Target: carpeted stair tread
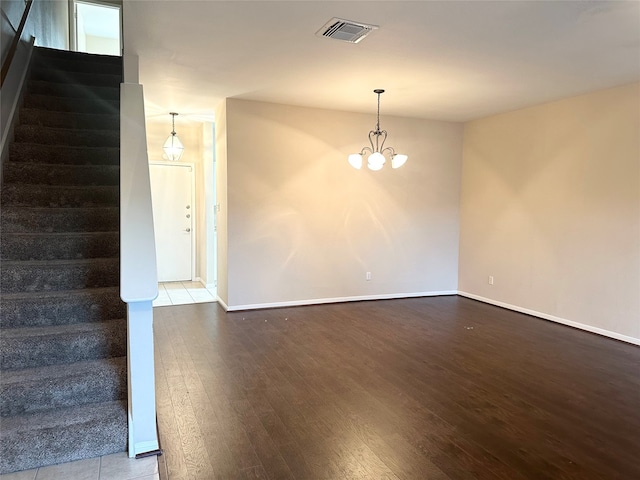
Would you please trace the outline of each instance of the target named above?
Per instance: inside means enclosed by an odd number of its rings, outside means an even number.
[[[125,318],[96,322],[40,327],[30,327],[3,329],[0,339],[0,365],[3,371],[38,367],[45,366],[70,364],[75,362],[108,358],[126,355],[126,347],[127,327]]]
[[[89,147],[85,146],[75,147],[56,145],[44,145],[29,143],[12,143],[9,147],[9,159],[16,162],[62,164],[119,165],[120,159],[120,150],[116,147]]]
[[[114,319],[126,317],[126,304],[121,301],[119,287],[106,287],[31,293],[3,293],[0,297],[0,324],[3,329],[42,326],[50,326],[68,324],[97,322],[107,319]]]
[[[0,379],[0,416],[4,417],[31,413],[48,409],[68,407],[90,403],[107,402],[125,399],[127,394],[126,380],[127,376],[127,361],[125,356],[78,362],[61,367],[57,365],[17,370],[5,371]]]
[[[85,186],[14,184],[13,184],[5,184],[2,189],[1,196],[3,206],[61,207],[84,207],[117,205],[119,201],[119,186]]]
[[[91,259],[67,260],[3,261],[3,269],[0,281],[0,292],[6,293],[71,290],[89,288],[115,286],[119,284],[119,258],[92,258]]]
[[[118,115],[110,114],[77,113],[69,112],[60,112],[38,109],[23,108],[20,112],[20,125],[35,125],[47,127],[62,128],[73,128],[81,131],[97,129],[100,130],[119,130],[120,126],[120,120]]]
[[[79,165],[120,165],[120,149],[115,147],[108,148],[102,147],[66,147],[63,145],[39,145],[36,143],[13,143],[9,145],[9,159],[14,162],[70,164]]]
[[[0,458],[0,474],[20,470],[32,469],[39,466],[101,456],[126,450],[127,440],[127,414],[126,401],[117,401],[50,410],[21,416],[3,418],[0,433],[0,450],[3,454]]]
[[[119,184],[119,167],[115,165],[62,165],[14,162],[10,161],[5,165],[4,180],[7,184],[11,183],[16,184],[22,183],[31,184],[88,186],[92,185],[115,186]]]
[[[0,218],[0,228],[5,232],[74,232],[87,231],[91,232],[106,231],[117,231],[119,227],[119,210],[118,206],[98,207],[71,207],[59,208],[37,207],[11,207],[3,206]]]
[[[88,56],[77,58],[55,58],[43,56],[36,54],[34,58],[35,66],[53,69],[60,72],[68,74],[79,73],[89,73],[95,75],[121,75],[122,67],[122,63],[103,62],[98,59]]]
[[[122,57],[109,55],[80,52],[77,52],[46,47],[38,47],[34,49],[34,59],[51,61],[51,59],[71,60],[80,61],[80,62],[85,61],[105,63],[118,65],[122,66]]]
[[[97,146],[118,147],[120,139],[119,131],[115,130],[84,130],[48,127],[35,125],[20,125],[15,128],[15,142],[35,143],[40,144],[53,145],[63,143],[70,146]]]
[[[79,72],[63,71],[56,71],[44,66],[36,65],[31,72],[31,80],[44,81],[55,83],[72,84],[76,84],[88,86],[92,86],[116,88],[122,83],[122,75],[112,74],[99,74]]]
[[[3,232],[0,236],[2,243],[0,254],[2,260],[28,261],[33,260],[64,260],[98,258],[108,258],[119,257],[119,232],[115,232],[84,232],[34,233],[9,233]]]
[[[122,81],[122,75],[102,74],[97,74],[78,72],[58,71],[38,65],[35,65],[31,72],[31,80],[68,84],[69,83],[87,85],[92,86],[109,87],[115,88],[119,86]]]
[[[52,82],[41,80],[34,80],[29,82],[27,86],[28,92],[33,94],[48,95],[56,97],[89,98],[99,98],[111,100],[118,100],[120,96],[119,88],[113,87],[106,87],[77,84]]]
[[[112,100],[89,98],[79,98],[57,97],[27,93],[24,97],[24,101],[23,105],[27,108],[47,110],[61,112],[104,114],[117,114],[119,110],[119,100]]]

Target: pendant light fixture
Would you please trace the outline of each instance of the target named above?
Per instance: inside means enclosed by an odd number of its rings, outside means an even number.
[[[170,114],[172,117],[172,131],[170,135],[164,143],[163,148],[166,155],[169,160],[175,161],[179,161],[184,151],[184,147],[182,143],[176,134],[175,129],[175,116],[179,114],[171,111]]]
[[[397,154],[392,147],[383,147],[387,137],[387,132],[384,130],[380,130],[380,95],[386,90],[380,89],[376,89],[372,91],[378,95],[377,119],[376,129],[369,132],[370,147],[365,147],[358,153],[349,155],[348,160],[350,165],[357,169],[362,167],[364,152],[370,152],[367,161],[368,168],[375,171],[382,169],[386,161],[386,155],[390,156],[392,168],[398,168],[404,164],[407,160],[409,156],[402,154]]]

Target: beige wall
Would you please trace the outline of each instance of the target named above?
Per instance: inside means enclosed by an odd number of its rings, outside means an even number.
[[[459,289],[482,298],[541,313],[561,321],[574,322],[588,329],[620,337],[640,339],[640,84],[633,84],[474,121],[465,125],[463,174],[462,179]],[[494,275],[494,286],[488,285],[488,275]]]
[[[36,45],[42,47],[58,48],[63,50],[69,48],[69,5],[67,0],[35,0],[31,8],[22,35],[22,41],[27,42],[32,34],[36,39]],[[24,0],[2,0],[2,15],[0,21],[0,25],[2,53],[2,59],[4,60],[20,22],[25,8]]]
[[[357,171],[348,165],[346,157],[368,143],[366,134],[375,124],[375,116],[228,99],[226,103],[226,154],[228,205],[222,204],[222,217],[228,217],[228,297],[226,303],[231,307],[251,306],[320,300],[457,291],[458,227],[462,140],[462,124],[382,116],[381,123],[390,133],[388,144],[409,155],[409,162],[397,171],[388,167],[379,172]],[[222,135],[222,118],[217,118],[218,141]],[[372,281],[365,281],[366,271],[372,272]]]
[[[16,31],[19,25],[22,14],[25,8],[24,0],[3,0],[0,4],[0,8],[2,15],[0,15],[0,59],[4,61],[13,40]]]
[[[30,53],[31,35],[35,38],[35,45],[63,49],[68,48],[69,30],[67,0],[50,1],[36,0],[32,5],[20,41],[12,59],[10,69],[2,87],[0,115],[0,177],[8,152],[5,145],[13,139],[13,129],[17,120],[16,110],[19,104],[22,87],[23,74],[26,70]],[[7,58],[25,9],[25,4],[23,0],[1,0],[0,5],[1,12],[0,19],[0,56],[3,64]]]
[[[36,46],[41,46],[62,49],[68,49],[69,35],[68,0],[35,0],[30,11],[21,40],[28,41],[30,35],[36,36]],[[25,6],[24,0],[1,0],[0,33],[1,58],[4,60],[20,22]]]

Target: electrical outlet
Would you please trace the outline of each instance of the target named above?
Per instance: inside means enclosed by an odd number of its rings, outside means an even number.
[[[366,272],[366,281],[370,281],[372,278],[372,276],[371,272]]]
[[[494,283],[494,277],[492,276],[488,276],[488,283],[489,285],[493,285]]]

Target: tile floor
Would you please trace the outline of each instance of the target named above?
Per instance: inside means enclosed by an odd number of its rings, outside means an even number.
[[[189,304],[197,303],[214,302],[216,299],[215,292],[204,287],[200,282],[179,282],[159,283],[159,295],[153,303],[153,307],[163,306]]]
[[[0,480],[160,480],[157,456],[147,457],[135,460],[127,457],[125,452],[50,466],[8,474],[0,475]]]

